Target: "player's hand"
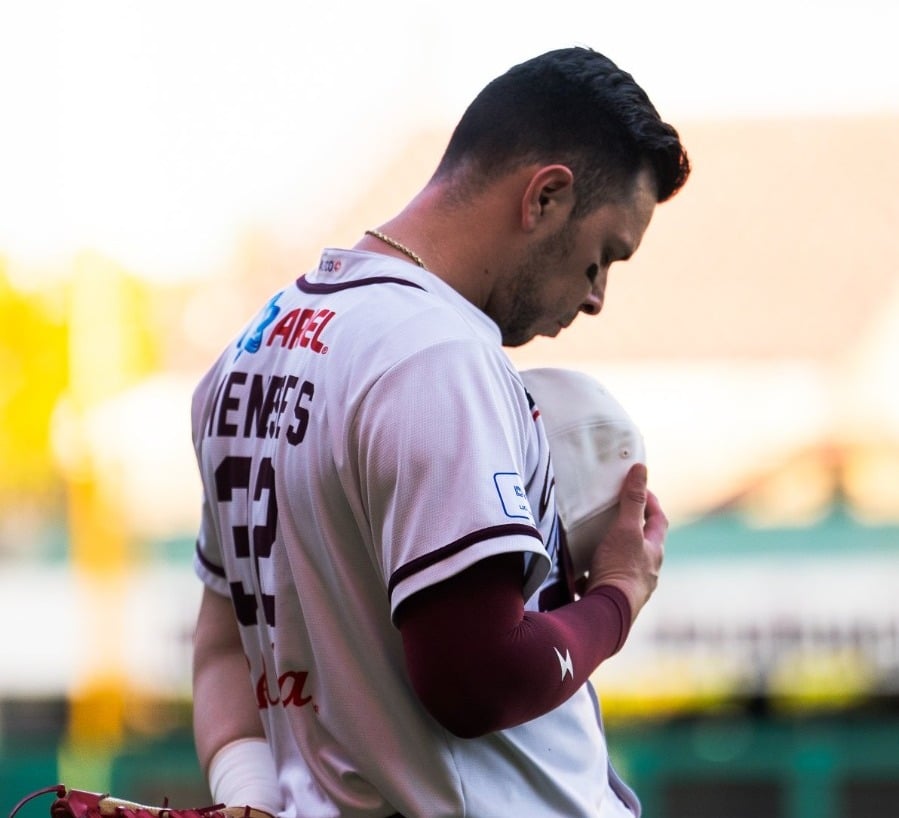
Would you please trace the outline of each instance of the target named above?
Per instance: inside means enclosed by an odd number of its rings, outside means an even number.
[[[664,553],[664,541],[668,526],[668,521],[657,499],[647,488],[647,474],[645,464],[635,464],[627,474],[621,491],[617,518],[597,548],[593,556],[586,586],[588,591],[600,585],[613,585],[621,590],[628,598],[634,620],[656,587]]]

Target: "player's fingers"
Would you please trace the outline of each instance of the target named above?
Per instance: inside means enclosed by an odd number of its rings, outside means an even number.
[[[641,463],[636,463],[630,469],[624,479],[619,499],[619,520],[628,525],[637,525],[642,526],[644,521],[646,504],[648,499],[646,466]]]
[[[657,497],[651,492],[647,492],[647,498],[645,509],[644,538],[660,549],[663,544],[668,528],[669,522]]]

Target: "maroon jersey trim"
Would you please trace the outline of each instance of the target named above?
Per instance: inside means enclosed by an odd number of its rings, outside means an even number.
[[[305,274],[296,280],[296,286],[303,292],[309,294],[326,294],[348,289],[376,284],[391,283],[416,288],[425,292],[425,288],[416,283],[396,277],[384,276],[377,276],[341,282],[330,283],[314,282],[307,281]]]
[[[197,556],[201,564],[210,572],[222,578],[226,578],[226,574],[224,568],[212,563],[202,552],[198,541],[195,548]]]
[[[439,549],[414,559],[397,569],[390,578],[388,585],[388,594],[392,595],[393,591],[398,583],[419,572],[482,541],[502,536],[521,535],[533,537],[542,542],[542,538],[536,529],[526,525],[517,523],[493,526],[473,532]]]

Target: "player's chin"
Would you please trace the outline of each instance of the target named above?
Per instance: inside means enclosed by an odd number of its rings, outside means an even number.
[[[521,330],[512,332],[504,332],[502,335],[502,345],[506,347],[518,347],[523,346],[539,334],[537,331],[530,331]]]
[[[555,338],[566,326],[558,322],[553,323],[537,328],[532,329],[523,340],[521,340],[516,344],[505,344],[508,346],[520,346],[538,337]]]
[[[528,327],[509,331],[503,334],[502,342],[505,347],[518,347],[526,344],[537,337],[543,337],[554,338],[569,324],[559,321],[553,321],[541,322]]]
[[[558,322],[554,322],[548,329],[540,333],[542,336],[553,338],[559,335],[562,331],[568,327],[569,323]]]

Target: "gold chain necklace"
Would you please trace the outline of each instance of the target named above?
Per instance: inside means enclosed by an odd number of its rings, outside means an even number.
[[[423,269],[428,270],[421,257],[409,248],[394,239],[379,231],[373,229],[365,230],[365,234],[376,238],[402,253],[412,260],[418,266]]]

